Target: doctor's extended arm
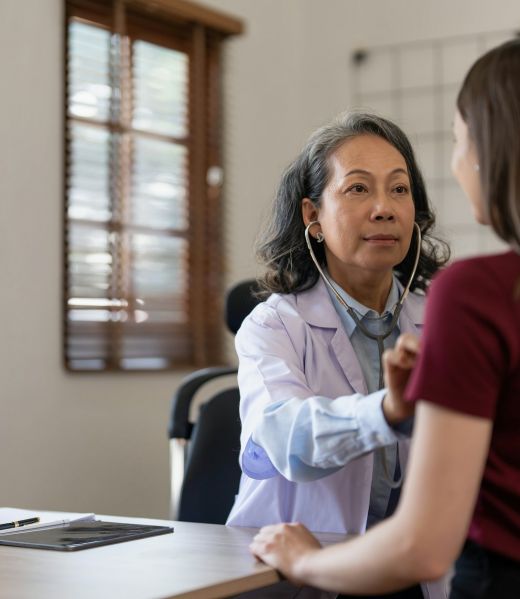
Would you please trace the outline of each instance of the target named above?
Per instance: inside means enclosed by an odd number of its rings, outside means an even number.
[[[250,316],[237,336],[236,345],[240,361],[238,380],[241,393],[242,449],[241,463],[244,473],[253,478],[268,478],[279,473],[289,480],[298,481],[314,480],[331,474],[352,460],[377,448],[394,443],[402,437],[386,420],[382,408],[384,390],[368,395],[354,394],[331,398],[318,395],[311,389],[304,373],[305,346],[306,340],[303,325],[291,327],[291,335],[277,312],[272,307],[264,305]]]

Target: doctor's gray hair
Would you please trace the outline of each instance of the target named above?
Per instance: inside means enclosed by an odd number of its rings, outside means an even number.
[[[273,293],[292,293],[309,289],[317,282],[319,274],[310,257],[304,236],[305,229],[301,207],[303,198],[309,198],[316,207],[320,208],[321,198],[330,176],[329,156],[348,139],[367,134],[381,137],[397,149],[405,160],[410,178],[412,195],[415,207],[415,219],[422,233],[422,244],[418,267],[410,288],[425,290],[432,276],[449,258],[449,248],[445,243],[435,239],[430,234],[435,218],[427,197],[424,182],[409,141],[404,133],[398,126],[384,118],[371,114],[354,112],[339,115],[335,120],[316,131],[310,138],[298,157],[284,172],[276,194],[270,219],[257,241],[257,257],[266,268],[265,275],[259,279],[263,297]],[[416,252],[416,233],[415,228],[409,250],[402,262],[395,267],[396,274],[403,285],[407,283],[412,271]],[[324,265],[325,257],[323,246],[310,237],[317,259]]]

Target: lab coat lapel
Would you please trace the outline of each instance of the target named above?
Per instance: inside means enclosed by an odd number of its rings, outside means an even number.
[[[417,335],[421,333],[424,320],[424,297],[410,292],[404,302],[403,307],[398,324],[400,333],[411,333]]]
[[[335,353],[336,357],[342,368],[350,385],[356,393],[367,394],[367,387],[364,377],[357,355],[354,350],[350,340],[340,323],[332,340],[331,345]]]
[[[345,331],[327,290],[324,282],[320,279],[311,289],[296,296],[299,312],[309,325],[319,328],[335,330],[331,343],[331,347],[344,373],[348,383],[355,392],[366,394],[367,390],[362,370],[355,352],[348,336]]]

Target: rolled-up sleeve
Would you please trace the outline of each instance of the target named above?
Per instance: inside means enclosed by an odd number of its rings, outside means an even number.
[[[403,437],[386,423],[381,407],[385,390],[365,396],[360,394],[339,397],[333,400],[325,397],[312,396],[303,401],[292,399],[272,404],[265,408],[263,415],[248,441],[242,463],[249,462],[249,471],[253,474],[256,470],[259,474],[258,478],[265,478],[278,472],[288,479],[301,482],[319,479],[334,472],[352,460],[377,448],[394,443]],[[267,457],[273,468],[269,470]]]

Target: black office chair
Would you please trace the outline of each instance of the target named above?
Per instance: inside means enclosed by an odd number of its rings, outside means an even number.
[[[240,444],[239,393],[236,377],[237,367],[211,367],[196,371],[183,380],[173,397],[169,423],[171,482],[171,517],[175,520],[223,524],[226,520],[237,492],[241,473],[238,461]],[[234,286],[227,295],[225,312],[227,327],[235,335],[243,320],[260,300],[255,297],[258,287],[255,280],[248,280]],[[194,422],[192,406],[195,397],[201,405]]]

